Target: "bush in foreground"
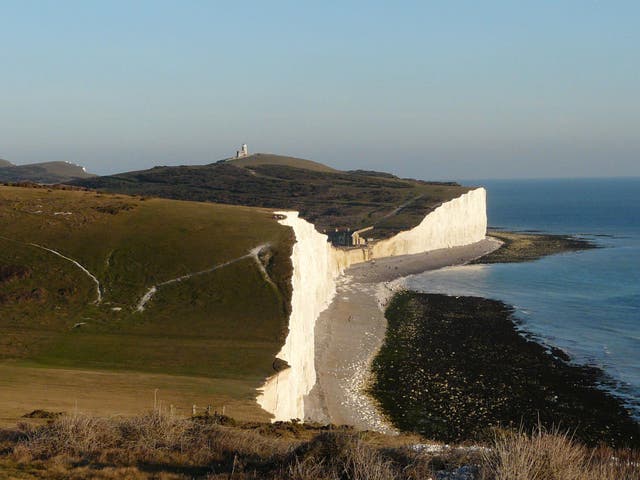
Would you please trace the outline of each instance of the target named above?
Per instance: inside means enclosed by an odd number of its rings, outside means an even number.
[[[490,450],[485,451],[483,462],[484,479],[501,480],[631,480],[640,479],[640,456],[637,451],[627,450],[615,450],[605,447],[590,449],[576,443],[568,433],[558,430],[546,431],[539,427],[532,435],[522,431],[502,433],[495,438]]]

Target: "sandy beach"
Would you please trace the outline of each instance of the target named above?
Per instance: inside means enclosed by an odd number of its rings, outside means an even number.
[[[395,431],[383,417],[364,391],[369,379],[370,364],[383,342],[387,323],[383,313],[386,303],[395,291],[402,288],[406,277],[415,274],[448,266],[464,264],[495,250],[501,245],[500,241],[488,237],[482,241],[466,246],[442,249],[420,254],[390,257],[356,265],[346,270],[338,280],[336,295],[327,309],[321,313],[315,326],[317,383],[305,400],[305,411],[308,420],[352,425],[356,428],[391,433]]]

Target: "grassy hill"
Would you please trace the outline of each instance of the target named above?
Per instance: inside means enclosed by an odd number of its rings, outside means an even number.
[[[417,225],[429,211],[441,203],[465,193],[469,189],[452,183],[440,183],[398,178],[390,174],[366,171],[338,171],[314,162],[273,155],[256,154],[244,159],[224,161],[202,166],[157,167],[146,170],[75,181],[74,184],[110,192],[150,195],[160,197],[284,209],[294,209],[300,211],[302,217],[314,223],[320,231],[332,231],[337,228],[356,229],[373,225],[372,238],[384,238]]]
[[[227,163],[240,167],[249,168],[265,165],[278,165],[304,169],[313,171],[328,172],[336,172],[338,171],[326,165],[316,162],[299,158],[279,155],[262,153],[256,153],[243,158],[228,160]]]
[[[10,162],[6,160],[2,159],[0,159],[0,168],[5,167],[9,167],[14,165]]]
[[[293,239],[290,229],[279,225],[267,210],[235,206],[98,194],[94,192],[0,186],[0,393],[0,420],[18,407],[71,409],[73,399],[82,399],[81,406],[101,404],[127,411],[142,402],[148,406],[155,388],[184,409],[195,403],[238,405],[249,418],[263,415],[254,401],[255,390],[273,370],[274,357],[285,339],[290,295],[290,255]],[[34,405],[38,384],[46,386],[48,405]],[[153,285],[158,289],[141,312],[137,307]],[[198,275],[170,282],[193,273]],[[121,405],[124,397],[132,405]]]
[[[50,184],[67,182],[74,179],[90,178],[96,176],[86,172],[83,167],[67,162],[49,162],[20,165],[13,165],[10,163],[4,164],[0,160],[0,182],[30,182]]]

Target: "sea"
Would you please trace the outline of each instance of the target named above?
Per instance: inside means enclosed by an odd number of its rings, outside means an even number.
[[[603,179],[486,180],[471,182],[487,189],[489,227],[513,231],[569,234],[590,240],[602,248],[560,254],[525,263],[457,266],[421,274],[408,278],[408,288],[418,291],[454,295],[469,295],[497,299],[513,306],[522,329],[545,344],[560,348],[569,355],[574,363],[597,366],[606,373],[601,386],[622,398],[634,416],[640,420],[640,178],[609,178]]]

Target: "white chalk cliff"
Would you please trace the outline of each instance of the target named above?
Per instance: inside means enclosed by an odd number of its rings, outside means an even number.
[[[289,323],[289,332],[284,345],[277,356],[288,363],[290,367],[270,377],[263,386],[257,400],[261,407],[275,416],[275,420],[305,419],[304,398],[311,390],[316,382],[314,329],[318,316],[330,303],[335,293],[337,277],[350,265],[377,258],[418,253],[439,249],[470,244],[480,241],[485,237],[487,225],[486,208],[486,192],[484,188],[478,188],[442,204],[424,217],[421,223],[412,229],[366,247],[349,250],[334,248],[327,241],[327,236],[318,232],[312,224],[300,218],[297,212],[276,212],[286,217],[279,223],[293,227],[296,239],[292,254],[293,266],[291,312]]]

